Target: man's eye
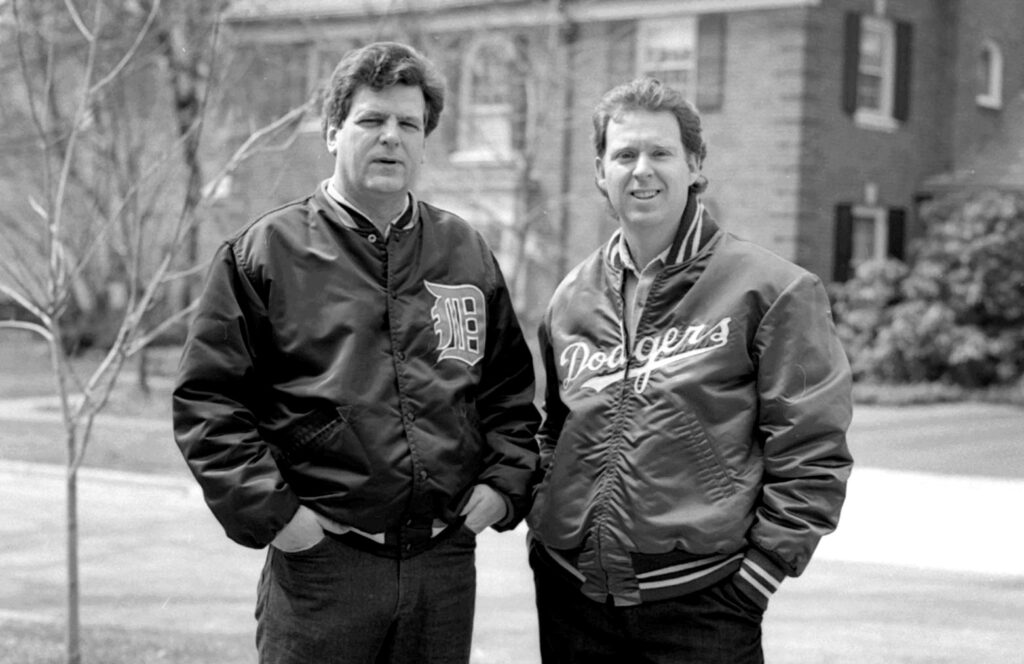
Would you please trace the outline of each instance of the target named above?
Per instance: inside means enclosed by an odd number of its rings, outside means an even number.
[[[420,125],[418,123],[411,121],[406,121],[401,123],[404,128],[418,131],[420,129]]]

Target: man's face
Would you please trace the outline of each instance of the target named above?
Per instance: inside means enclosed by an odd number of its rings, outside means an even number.
[[[347,198],[359,207],[404,203],[405,196],[414,183],[422,160],[425,146],[425,100],[419,86],[397,85],[377,91],[367,87],[360,87],[353,97],[349,113],[340,127],[329,126],[327,134],[327,147],[335,156],[334,186]]]
[[[604,155],[596,160],[597,184],[607,196],[621,223],[639,232],[678,223],[687,203],[689,186],[699,177],[699,169],[682,144],[681,134],[676,118],[668,111],[651,112],[638,110],[623,113],[619,119],[610,119],[606,132],[606,147]]]

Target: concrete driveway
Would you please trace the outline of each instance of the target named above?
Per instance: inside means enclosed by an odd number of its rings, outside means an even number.
[[[787,580],[771,605],[765,621],[765,652],[771,664],[826,662],[858,664],[912,662],[968,662],[975,664],[1020,661],[1024,646],[1024,556],[1020,556],[1020,510],[1024,503],[1024,464],[1004,450],[1024,447],[1024,411],[978,406],[940,409],[860,409],[851,436],[856,458],[876,459],[876,467],[857,465],[839,531],[822,542],[815,560],[802,578]],[[82,614],[85,624],[163,630],[191,634],[232,635],[250,641],[255,585],[264,554],[228,542],[192,482],[176,478],[85,470],[80,475]],[[62,622],[64,601],[63,472],[59,467],[0,461],[0,630],[5,620]],[[525,559],[525,530],[505,534],[485,533],[479,538],[479,600],[473,660],[476,664],[538,663],[531,577]],[[895,468],[881,468],[879,445],[923,446],[916,432],[929,429],[945,431],[956,428],[953,438],[978,458],[1001,453],[1001,458],[955,467],[923,472],[906,468],[906,455],[896,454]],[[977,471],[998,465],[1002,476],[993,478]],[[946,449],[944,459],[962,457]]]

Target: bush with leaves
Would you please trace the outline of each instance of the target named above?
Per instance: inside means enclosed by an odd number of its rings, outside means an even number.
[[[926,232],[915,245],[911,266],[894,260],[868,262],[859,266],[854,279],[837,287],[834,294],[837,323],[857,379],[893,383],[943,381],[974,387],[1012,382],[1024,373],[1024,195],[993,191],[949,195],[928,204],[923,211]]]

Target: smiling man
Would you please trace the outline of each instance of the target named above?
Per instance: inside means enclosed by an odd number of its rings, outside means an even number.
[[[475,596],[475,535],[486,528],[512,529],[529,509],[537,464],[533,365],[495,259],[480,236],[463,219],[418,200],[411,191],[424,158],[425,140],[437,126],[443,103],[443,80],[429,61],[405,44],[374,43],[345,55],[332,75],[323,106],[323,137],[335,160],[334,173],[310,195],[265,214],[219,247],[182,357],[174,398],[175,437],[212,510],[230,537],[244,546],[269,549],[257,593],[257,645],[261,664],[376,663],[466,663],[469,659]]]
[[[800,575],[820,538],[836,527],[852,462],[845,439],[851,416],[851,371],[835,333],[826,292],[817,276],[719,228],[698,199],[708,184],[701,172],[706,153],[699,114],[679,93],[648,77],[609,90],[593,114],[597,183],[621,226],[606,244],[575,268],[556,290],[539,333],[546,378],[545,416],[539,435],[543,479],[529,521],[543,662],[752,664],[762,662],[761,621],[770,597],[784,577]]]

